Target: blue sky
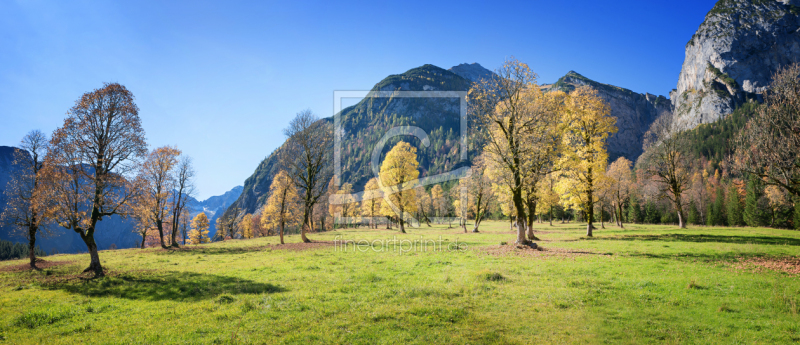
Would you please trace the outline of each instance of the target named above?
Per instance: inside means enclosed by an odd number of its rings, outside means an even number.
[[[176,145],[194,159],[200,199],[224,193],[250,176],[261,160],[284,141],[282,130],[298,110],[310,109],[321,116],[332,116],[334,90],[367,90],[383,78],[428,63],[447,68],[468,61],[494,70],[510,55],[528,63],[540,76],[540,82],[553,82],[572,69],[595,80],[643,92],[665,95],[675,87],[684,57],[684,47],[716,0],[668,1],[524,1],[516,2],[374,1],[346,4],[330,1],[311,2],[101,1],[0,1],[0,145],[15,146],[26,132],[37,128],[49,133],[62,124],[65,113],[83,93],[102,86],[102,82],[120,82],[134,93],[150,146]]]

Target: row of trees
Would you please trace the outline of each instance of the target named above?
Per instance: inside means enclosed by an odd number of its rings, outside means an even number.
[[[180,233],[185,244],[189,227],[188,203],[194,192],[193,180],[194,176],[191,160],[174,147],[160,147],[149,152],[133,94],[119,83],[109,83],[98,89],[84,94],[69,111],[63,125],[55,130],[51,138],[37,130],[28,133],[15,153],[11,180],[5,192],[7,203],[0,219],[29,241],[30,266],[36,269],[35,246],[37,236],[46,236],[57,226],[76,232],[84,242],[90,255],[90,263],[85,271],[100,276],[104,274],[94,236],[99,222],[113,216],[132,217],[137,220],[137,229],[143,236],[143,247],[149,230],[154,229],[158,232],[157,240],[163,248],[178,246]]]

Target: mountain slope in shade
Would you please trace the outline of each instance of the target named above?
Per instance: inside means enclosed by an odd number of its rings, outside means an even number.
[[[463,63],[448,69],[448,70],[464,78],[473,82],[477,82],[483,79],[492,79],[495,75],[493,72],[476,63],[469,64]]]

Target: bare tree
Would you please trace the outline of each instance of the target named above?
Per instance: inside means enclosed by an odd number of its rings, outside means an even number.
[[[180,231],[181,215],[187,211],[188,204],[195,194],[196,190],[194,183],[195,172],[192,165],[192,158],[182,154],[173,173],[172,177],[175,187],[171,194],[171,198],[170,202],[172,223],[171,224],[171,246],[177,248],[179,247],[176,237]]]
[[[655,120],[646,134],[644,140],[645,153],[639,159],[638,163],[644,166],[646,172],[658,185],[658,198],[667,198],[672,203],[676,210],[680,228],[686,228],[685,219],[683,215],[683,194],[690,186],[690,175],[689,170],[693,157],[690,150],[688,137],[679,133],[673,126],[674,115],[670,113],[664,113]]]
[[[735,154],[732,158],[732,166],[734,170],[760,177],[769,185],[775,185],[783,188],[796,197],[800,197],[800,143],[800,64],[794,64],[778,71],[773,77],[773,81],[769,90],[765,95],[765,103],[759,110],[756,116],[747,123],[744,129],[734,140]]]
[[[38,269],[36,265],[35,247],[37,235],[44,236],[49,234],[47,208],[49,199],[42,189],[43,168],[44,160],[49,145],[45,134],[38,130],[30,131],[23,139],[19,149],[15,150],[11,174],[11,179],[5,191],[7,201],[5,209],[0,217],[0,221],[11,226],[14,232],[21,235],[28,240],[29,248],[30,268]]]
[[[472,165],[471,174],[468,178],[468,189],[470,205],[472,207],[475,218],[475,222],[472,232],[477,233],[481,222],[488,211],[495,196],[491,184],[491,180],[487,170],[483,154],[474,160]]]
[[[281,163],[298,191],[303,207],[303,215],[301,229],[301,239],[307,243],[311,242],[306,235],[311,223],[314,207],[324,194],[327,187],[327,182],[331,179],[333,172],[331,163],[333,136],[333,129],[330,123],[320,119],[309,110],[300,111],[283,132],[288,138],[280,157]]]
[[[55,221],[60,225],[77,233],[85,243],[92,260],[84,272],[94,272],[96,276],[104,275],[94,235],[98,221],[113,215],[127,215],[127,207],[137,190],[129,182],[138,165],[138,161],[147,154],[147,145],[132,93],[120,84],[111,83],[83,95],[70,110],[63,126],[54,132],[45,165],[47,188],[51,193],[54,204],[50,209]]]

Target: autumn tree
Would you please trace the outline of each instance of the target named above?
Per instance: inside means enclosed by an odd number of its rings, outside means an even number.
[[[765,103],[734,140],[735,154],[732,160],[732,166],[734,170],[759,177],[768,185],[780,186],[796,197],[800,197],[800,159],[798,155],[800,151],[800,64],[793,64],[777,71],[769,88],[764,97]]]
[[[311,225],[311,219],[314,207],[326,191],[327,183],[332,175],[332,168],[331,159],[333,138],[333,130],[330,123],[320,119],[308,109],[297,114],[284,131],[284,133],[288,138],[283,151],[281,153],[281,163],[295,187],[300,197],[303,211],[301,230],[301,238],[303,242],[311,242],[305,234]]]
[[[208,236],[209,232],[209,227],[210,225],[209,220],[204,212],[201,212],[193,218],[191,222],[191,229],[189,233],[189,239],[190,243],[195,245],[203,243],[207,243],[211,241]]]
[[[400,141],[387,153],[380,167],[379,179],[379,183],[384,193],[384,199],[388,202],[384,205],[399,217],[400,232],[405,233],[405,222],[406,212],[411,213],[416,211],[414,184],[419,176],[419,164],[417,160],[417,149],[406,142]]]
[[[482,80],[474,85],[468,92],[470,115],[480,129],[485,143],[484,151],[488,160],[504,171],[501,175],[513,202],[517,221],[517,243],[524,244],[531,243],[526,237],[526,203],[524,199],[524,190],[527,172],[539,174],[535,167],[540,165],[547,166],[556,158],[548,153],[538,154],[542,151],[549,151],[548,146],[552,140],[552,125],[559,121],[546,100],[552,96],[544,95],[536,83],[537,76],[526,64],[512,58],[506,61],[503,66],[496,71],[497,77]]]
[[[170,208],[170,200],[174,187],[173,171],[178,162],[178,158],[181,153],[177,148],[166,146],[152,150],[147,156],[143,163],[138,176],[140,191],[137,196],[135,210],[144,214],[135,218],[147,222],[142,228],[154,227],[158,230],[161,247],[165,249],[169,247],[164,242],[165,233],[164,228],[171,215]]]
[[[127,207],[138,190],[129,184],[138,165],[138,160],[144,158],[148,150],[133,94],[120,84],[110,83],[97,90],[84,94],[69,111],[62,127],[54,132],[45,163],[46,183],[54,204],[50,209],[56,223],[77,233],[86,244],[91,260],[86,272],[93,272],[98,276],[104,275],[94,236],[98,222],[109,216],[127,214]]]
[[[621,228],[624,228],[622,214],[623,216],[623,206],[630,195],[633,178],[631,170],[632,162],[624,157],[620,157],[608,167],[606,175],[610,180],[610,200],[614,208],[616,224]]]
[[[693,157],[690,150],[689,136],[680,135],[673,125],[674,114],[670,113],[664,113],[655,120],[646,134],[644,140],[644,146],[645,152],[639,160],[647,172],[659,185],[659,197],[668,199],[672,204],[677,212],[679,227],[684,229],[686,225],[683,211],[684,203],[683,195],[690,186],[690,176],[689,168]]]
[[[432,187],[431,192],[431,199],[434,210],[436,217],[442,217],[446,215],[447,207],[446,194],[440,184],[437,184]]]
[[[303,205],[301,199],[289,174],[282,169],[274,178],[270,187],[269,197],[262,213],[262,226],[266,227],[279,228],[280,243],[284,245],[284,239],[285,225],[294,223],[301,211],[297,207]]]
[[[250,239],[254,237],[254,232],[252,218],[252,214],[248,213],[241,217],[238,224],[238,228],[241,229],[242,237],[246,239]]]
[[[541,213],[548,215],[549,225],[552,226],[553,213],[555,208],[560,203],[560,196],[555,189],[559,174],[558,172],[554,172],[545,176],[540,182],[540,187],[538,188],[540,208],[547,211]]]
[[[431,214],[432,206],[432,201],[430,196],[422,185],[419,185],[414,188],[416,197],[415,196],[416,212],[416,217],[419,222],[425,221],[429,228],[431,226],[429,216]]]
[[[610,109],[607,103],[598,95],[597,91],[587,86],[577,88],[567,98],[563,113],[563,120],[566,127],[563,137],[563,143],[565,148],[560,164],[563,170],[564,179],[561,183],[561,188],[564,192],[570,204],[583,211],[586,215],[587,227],[587,236],[592,237],[594,217],[594,207],[597,200],[595,194],[597,190],[596,181],[605,174],[608,156],[606,150],[606,142],[609,136],[617,131],[615,118],[610,116]]]
[[[477,157],[473,161],[470,175],[461,181],[466,181],[467,185],[467,189],[469,206],[475,218],[474,225],[472,232],[477,233],[481,222],[484,218],[490,207],[495,196],[492,187],[492,182],[487,169],[485,159],[483,155]]]
[[[14,158],[11,169],[11,178],[4,192],[6,200],[6,204],[0,217],[0,222],[10,226],[14,234],[18,234],[27,239],[29,248],[28,253],[31,268],[38,269],[36,265],[36,255],[37,251],[36,244],[37,236],[45,236],[49,234],[49,215],[47,211],[50,201],[47,191],[42,186],[44,161],[49,144],[45,134],[38,130],[33,130],[23,137],[19,149],[14,150]]]
[[[382,197],[382,194],[376,178],[372,178],[366,183],[361,206],[361,214],[365,217],[369,217],[370,227],[377,229],[378,225],[376,219],[381,216],[380,210]]]

